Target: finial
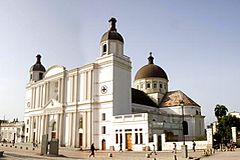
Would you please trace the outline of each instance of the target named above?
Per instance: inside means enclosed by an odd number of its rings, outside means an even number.
[[[154,57],[153,59],[152,54],[152,52],[149,53],[150,56],[148,58],[149,64],[153,64]]]
[[[37,62],[35,62],[41,64],[41,55],[39,54],[37,54],[36,59],[37,57]]]
[[[116,24],[117,20],[113,17],[108,21],[110,24],[110,31],[117,31],[116,26]]]

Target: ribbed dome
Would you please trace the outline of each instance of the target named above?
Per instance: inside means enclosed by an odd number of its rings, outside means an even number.
[[[41,64],[41,55],[38,54],[36,57],[37,59],[36,63],[30,68],[30,71],[40,71],[45,72],[46,71],[45,67]]]
[[[168,80],[168,78],[166,72],[160,67],[154,64],[153,61],[154,57],[153,59],[152,54],[151,52],[150,55],[148,59],[149,60],[149,64],[146,65],[139,69],[136,74],[135,79],[136,80],[144,78],[148,78],[153,77],[163,78],[167,80]]]
[[[101,37],[101,42],[108,40],[118,40],[124,43],[124,40],[122,36],[117,32],[116,25],[117,20],[115,18],[111,18],[108,22],[110,23],[110,30],[103,34],[102,39]]]

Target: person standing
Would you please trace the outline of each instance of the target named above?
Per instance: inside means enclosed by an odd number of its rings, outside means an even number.
[[[196,144],[193,139],[192,143],[193,141],[192,148],[195,153],[195,151]]]
[[[94,143],[92,143],[91,148],[90,147],[91,152],[89,156],[90,158],[91,156],[95,157],[95,150]]]
[[[173,149],[172,153],[176,154],[176,143],[173,143]]]
[[[154,152],[155,155],[157,155],[155,148],[155,145],[153,143],[153,148],[151,152],[150,153],[151,156]]]

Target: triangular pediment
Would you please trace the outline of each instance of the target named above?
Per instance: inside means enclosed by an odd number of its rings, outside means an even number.
[[[49,100],[43,108],[45,113],[53,112],[57,113],[55,112],[62,112],[62,108],[63,104],[58,102],[58,101],[54,99],[50,99],[52,100]]]

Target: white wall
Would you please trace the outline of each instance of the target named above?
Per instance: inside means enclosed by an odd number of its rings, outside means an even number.
[[[174,145],[172,144],[175,143],[176,143],[177,147],[176,145],[177,150],[181,150],[181,145],[183,145],[183,144],[182,140],[181,142],[166,142],[165,139],[165,134],[162,134],[161,136],[162,146],[162,150],[165,151],[169,151],[173,150]],[[208,142],[206,141],[195,141],[196,144],[195,149],[207,149]],[[191,141],[186,141],[185,144],[189,147],[187,148],[191,150],[192,148],[192,146],[193,142]]]

